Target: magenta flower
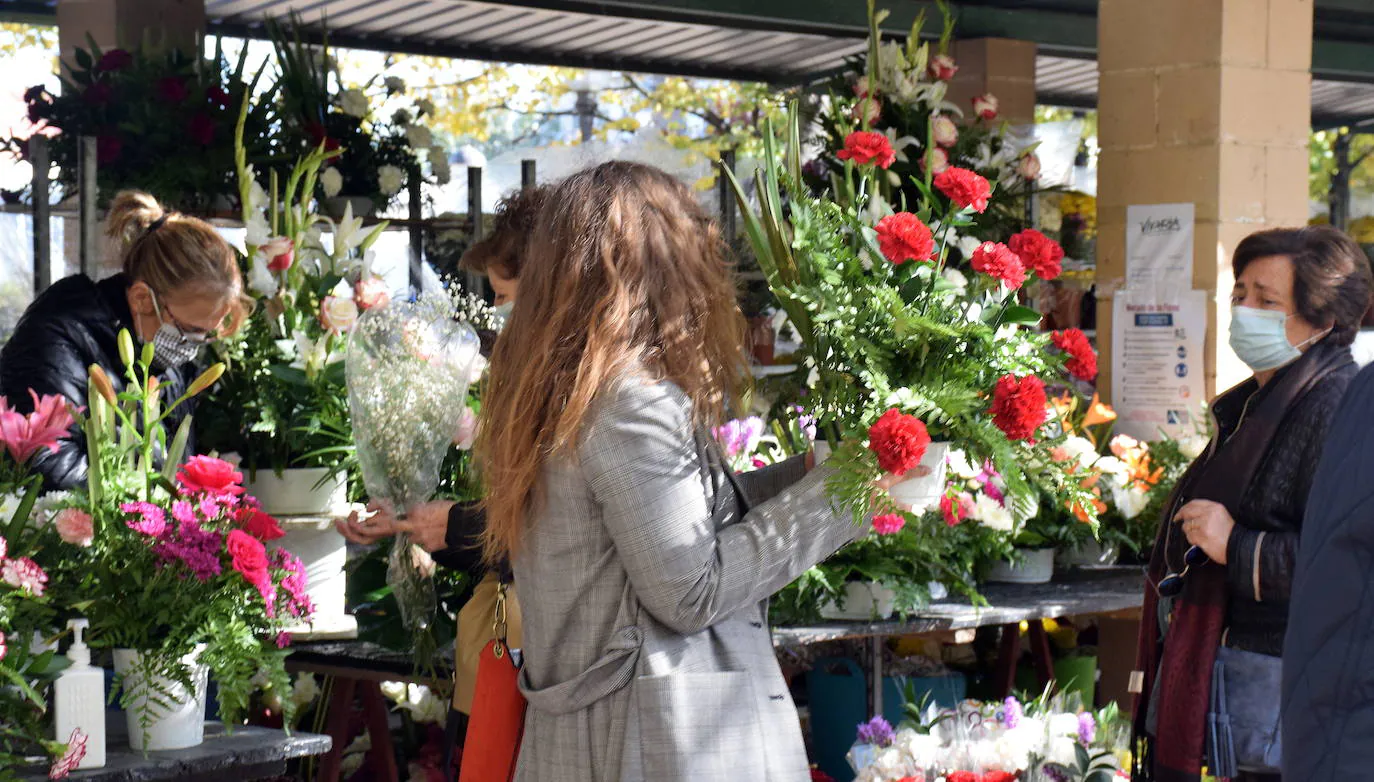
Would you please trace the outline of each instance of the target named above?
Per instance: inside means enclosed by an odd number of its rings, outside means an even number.
[[[276,639],[277,648],[284,649],[290,646],[291,640],[291,636],[289,632],[284,631],[279,633]]]
[[[41,567],[31,559],[24,557],[6,560],[0,568],[0,580],[34,597],[41,597],[44,593],[48,577]]]
[[[904,517],[899,514],[882,514],[874,517],[872,521],[872,526],[875,532],[880,535],[890,535],[895,534],[904,528],[906,522]]]
[[[60,395],[46,395],[40,398],[31,388],[29,392],[33,400],[34,411],[26,415],[9,406],[6,398],[0,395],[0,441],[16,463],[23,464],[39,451],[45,448],[51,452],[58,451],[58,441],[67,436],[68,432],[74,421],[65,399]]]
[[[1089,747],[1095,739],[1096,735],[1096,724],[1095,719],[1091,713],[1083,712],[1078,715],[1078,734],[1080,743],[1085,747]]]
[[[173,502],[172,507],[172,516],[180,525],[195,525],[196,521],[194,509],[190,502],[183,500],[178,500]]]
[[[165,563],[180,561],[190,570],[192,575],[202,582],[206,581],[222,572],[220,556],[223,546],[223,536],[219,531],[203,529],[193,518],[190,523],[182,523],[175,536],[157,544],[153,549]]]
[[[895,732],[890,723],[881,716],[876,716],[866,723],[861,723],[857,729],[857,736],[859,743],[883,747],[890,746],[895,737]]]
[[[0,661],[3,661],[7,653],[6,638],[4,632],[0,630]]]
[[[71,771],[76,769],[84,758],[87,752],[87,736],[78,729],[73,729],[68,741],[63,755],[54,762],[50,769],[49,776],[50,780],[62,779],[68,776]]]
[[[714,435],[721,444],[727,457],[733,459],[741,455],[751,453],[757,447],[765,426],[764,421],[760,417],[752,416],[744,419],[734,419],[715,429]]]
[[[7,550],[7,543],[6,539],[2,536],[0,536],[0,561],[2,561],[6,558]]]
[[[127,520],[126,524],[129,528],[146,536],[156,538],[162,537],[167,531],[167,524],[164,510],[160,507],[151,503],[143,502],[121,504],[120,509],[124,513],[137,514],[140,518]]]
[[[1003,719],[1004,725],[1008,730],[1015,729],[1020,723],[1024,713],[1021,703],[1014,697],[1010,696],[1004,701]]]

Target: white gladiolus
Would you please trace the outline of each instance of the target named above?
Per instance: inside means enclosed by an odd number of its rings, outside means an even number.
[[[247,283],[249,288],[265,298],[272,298],[276,296],[279,290],[279,285],[274,274],[267,268],[267,260],[261,253],[255,253],[249,272]]]

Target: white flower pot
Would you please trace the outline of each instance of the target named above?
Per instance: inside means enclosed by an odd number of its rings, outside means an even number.
[[[1064,568],[1083,567],[1096,567],[1109,566],[1115,564],[1119,553],[1118,547],[1111,544],[1105,544],[1096,540],[1086,540],[1074,549],[1064,548],[1058,550],[1056,554],[1056,565]]]
[[[822,617],[830,619],[859,620],[886,619],[894,613],[896,596],[893,590],[881,584],[870,582],[848,582],[845,586],[844,608],[840,608],[835,602],[828,602],[820,607]]]
[[[993,583],[1036,584],[1048,583],[1054,576],[1055,550],[1051,548],[1042,549],[1018,549],[1019,559],[1015,564],[1008,562],[999,562],[994,564],[986,580]]]
[[[136,694],[126,713],[130,747],[137,751],[155,751],[184,749],[202,744],[204,736],[208,666],[196,662],[206,646],[202,644],[181,660],[191,668],[192,691],[175,681],[159,677],[155,681],[155,688],[151,694],[139,674],[133,671],[142,653],[128,649],[114,649],[114,670],[123,677],[123,687]]]
[[[342,473],[331,476],[328,468],[293,468],[284,470],[280,477],[272,469],[262,468],[253,475],[245,475],[245,490],[260,502],[263,511],[273,516],[309,516],[344,515],[347,511],[347,476]]]
[[[926,475],[909,478],[889,488],[889,496],[900,505],[913,508],[918,512],[938,505],[946,484],[946,464],[950,446],[949,442],[933,442],[928,447],[920,464],[931,472]]]
[[[271,548],[283,548],[302,560],[307,575],[307,592],[315,609],[312,619],[287,629],[295,636],[318,639],[335,638],[355,638],[357,634],[356,618],[346,612],[346,590],[347,540],[334,528],[331,516],[282,517],[277,520],[285,533],[283,537],[269,544]]]

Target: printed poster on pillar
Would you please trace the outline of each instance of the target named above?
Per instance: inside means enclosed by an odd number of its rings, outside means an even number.
[[[1118,415],[1118,431],[1140,439],[1157,439],[1160,435],[1181,436],[1195,433],[1205,401],[1205,354],[1207,318],[1207,293],[1192,289],[1194,222],[1194,204],[1131,205],[1127,211],[1127,250],[1126,287],[1115,294],[1113,304],[1112,353],[1113,357],[1112,400]]]

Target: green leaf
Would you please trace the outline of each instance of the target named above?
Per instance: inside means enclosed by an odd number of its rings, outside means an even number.
[[[291,385],[298,386],[304,388],[309,386],[308,376],[304,370],[286,365],[274,364],[268,366],[267,371],[275,378]]]
[[[1009,307],[1002,319],[1003,324],[1032,325],[1038,324],[1042,318],[1042,314],[1033,309],[1019,305],[1014,305]]]

